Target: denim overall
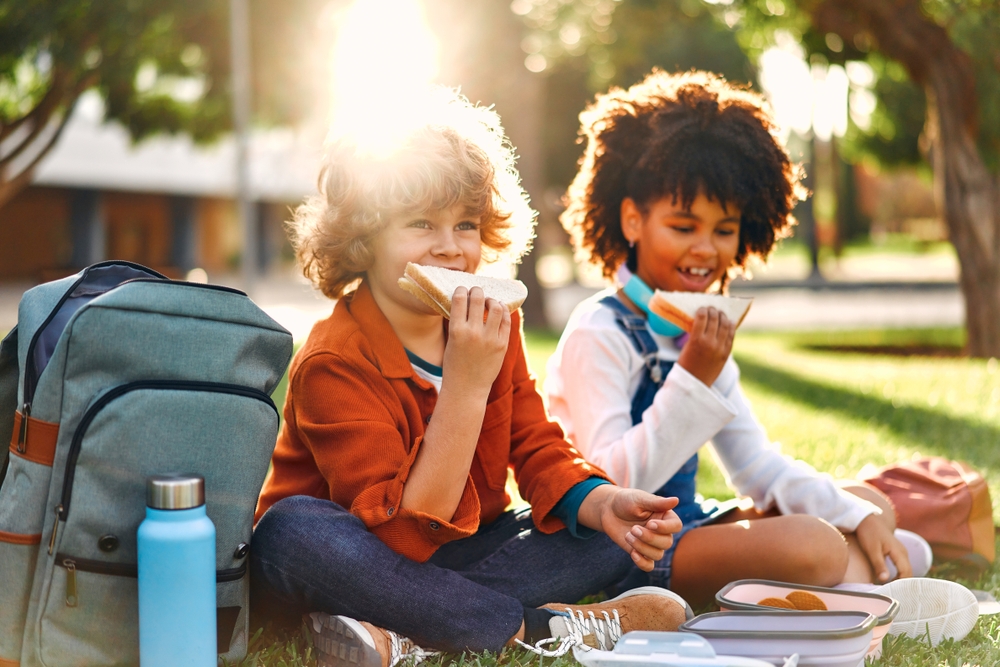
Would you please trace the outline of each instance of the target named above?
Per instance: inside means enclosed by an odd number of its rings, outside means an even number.
[[[679,540],[688,530],[708,522],[716,515],[704,512],[700,500],[696,496],[696,477],[698,466],[698,455],[696,452],[655,494],[661,496],[678,498],[679,502],[674,511],[684,524],[682,530],[674,536],[674,544],[655,565],[653,572],[647,573],[637,569],[615,588],[620,592],[643,585],[669,586],[673,553]],[[663,383],[674,362],[659,359],[657,355],[658,347],[648,330],[646,319],[634,313],[613,295],[600,300],[601,305],[610,308],[614,313],[617,323],[645,362],[646,370],[632,401],[631,414],[633,427],[641,422],[643,413],[652,403],[656,393]]]

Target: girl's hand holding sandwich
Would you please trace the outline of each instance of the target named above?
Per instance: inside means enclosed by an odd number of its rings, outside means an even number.
[[[711,307],[703,307],[698,309],[694,322],[689,333],[689,337],[681,351],[678,362],[685,370],[708,386],[712,385],[718,377],[731,353],[736,328],[735,324],[720,311]]]
[[[652,570],[655,561],[663,558],[664,552],[673,544],[673,534],[681,530],[682,522],[672,510],[678,502],[676,498],[661,497],[636,489],[628,489],[608,484],[597,487],[586,496],[578,511],[578,523],[603,532],[628,553],[639,568],[647,572]]]

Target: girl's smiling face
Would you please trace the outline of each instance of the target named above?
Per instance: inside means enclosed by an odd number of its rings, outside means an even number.
[[[635,243],[637,266],[636,274],[651,288],[671,291],[704,292],[722,277],[733,263],[739,248],[740,209],[731,203],[726,206],[699,193],[688,208],[683,206],[680,198],[664,197],[650,204],[646,216],[631,198],[624,199],[621,206],[621,226],[626,239]]]

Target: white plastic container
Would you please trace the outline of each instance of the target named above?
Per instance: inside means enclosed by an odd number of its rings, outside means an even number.
[[[577,646],[573,648],[574,657],[585,667],[772,667],[769,662],[738,656],[717,655],[709,642],[697,634],[677,632],[651,631],[631,631],[623,635],[611,652]],[[796,664],[794,659],[791,664]]]
[[[872,593],[866,593],[764,580],[749,579],[732,582],[716,593],[716,602],[721,610],[770,610],[797,613],[801,612],[759,605],[759,601],[768,597],[785,598],[788,593],[797,590],[810,592],[822,600],[829,611],[856,611],[869,613],[877,617],[876,624],[867,656],[873,659],[880,657],[882,650],[882,640],[889,630],[899,610],[899,603],[891,597]]]
[[[681,625],[679,631],[696,633],[710,642],[717,654],[743,656],[766,661],[774,665],[784,665],[786,656],[798,654],[800,667],[858,667],[862,665],[870,644],[877,617],[869,613],[820,611],[807,613],[789,613],[774,611],[734,611],[703,614]]]

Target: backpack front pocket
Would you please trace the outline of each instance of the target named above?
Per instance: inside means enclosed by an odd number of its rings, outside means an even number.
[[[41,643],[40,662],[51,667],[76,665],[103,666],[138,665],[138,596],[135,564],[113,563],[77,558],[60,553],[56,557],[46,604],[43,609],[40,631]]]
[[[135,664],[138,659],[136,532],[145,515],[145,487],[148,476],[170,472],[195,473],[205,476],[206,509],[217,529],[216,560],[219,600],[229,618],[237,606],[236,622],[246,623],[246,557],[239,543],[250,543],[253,511],[267,465],[249,467],[245,461],[267,461],[277,434],[277,411],[266,394],[242,387],[214,383],[175,381],[140,381],[114,388],[92,402],[79,423],[67,453],[53,543],[50,580],[43,590],[37,625],[42,663],[50,666]],[[245,628],[230,625],[227,640],[245,643]]]

